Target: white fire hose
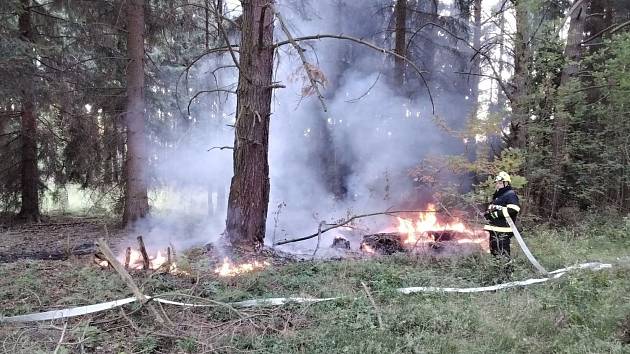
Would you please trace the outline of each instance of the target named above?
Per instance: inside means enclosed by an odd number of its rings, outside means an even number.
[[[585,269],[598,270],[611,268],[612,264],[596,262],[590,262],[556,270],[548,273],[549,277],[510,282],[491,286],[466,288],[436,287],[418,287],[398,288],[397,291],[403,294],[409,294],[423,292],[446,292],[469,293],[491,291],[546,282],[552,279],[557,279],[572,270]],[[137,301],[134,296],[129,298],[85,306],[7,317],[0,315],[0,323],[15,323],[41,321],[56,320],[90,314],[112,309]],[[330,298],[314,298],[292,297],[257,299],[228,303],[229,306],[242,308],[250,307],[278,306],[290,303],[315,303],[348,298],[339,296]],[[167,300],[159,297],[146,297],[151,300],[166,304],[185,307],[208,307],[217,306],[217,304],[203,304],[185,303]]]
[[[545,275],[549,274],[545,269],[535,258],[532,254],[522,238],[514,222],[509,214],[505,213],[506,219],[519,245],[530,262],[541,274]]]

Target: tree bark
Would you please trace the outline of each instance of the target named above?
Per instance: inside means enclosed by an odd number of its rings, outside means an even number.
[[[233,247],[250,251],[258,249],[263,243],[268,206],[270,184],[269,179],[268,146],[272,91],[273,57],[273,0],[252,0],[242,3],[243,9],[241,31],[240,56],[239,62],[240,68],[237,96],[237,104],[233,161],[234,175],[231,181],[227,213],[226,234]]]
[[[576,78],[579,70],[579,63],[582,52],[582,48],[581,44],[585,28],[587,5],[583,0],[570,16],[570,22],[564,55],[567,62],[561,73],[560,90],[567,87],[572,79]],[[553,124],[552,153],[552,159],[553,163],[552,170],[554,176],[559,178],[563,175],[564,157],[565,151],[564,146],[567,132],[568,116],[574,112],[573,107],[564,107],[560,106],[554,117]],[[554,191],[552,196],[551,211],[552,216],[557,207],[558,195],[557,187],[554,187]]]
[[[395,45],[394,52],[402,56],[406,56],[406,28],[407,0],[397,0],[394,8],[395,24]],[[401,89],[404,83],[405,69],[405,63],[403,59],[396,57],[395,60],[395,82]]]
[[[513,82],[515,89],[511,99],[512,112],[511,131],[512,132],[511,145],[523,149],[527,146],[527,131],[529,111],[527,105],[529,67],[530,52],[528,43],[529,35],[528,27],[527,10],[523,1],[519,1],[513,0],[516,10],[516,32],[514,36],[514,50],[515,54],[514,63],[515,66]]]
[[[21,208],[19,216],[30,221],[35,221],[39,219],[39,200],[38,195],[39,179],[39,175],[37,163],[37,120],[34,106],[33,83],[30,79],[26,79],[22,92],[21,131],[21,140],[22,144],[21,155]],[[33,42],[33,34],[31,26],[31,15],[30,0],[21,0],[22,12],[19,16],[18,21],[21,40],[29,43]],[[32,63],[29,59],[25,59],[29,62],[26,65],[28,72],[34,70]]]
[[[128,0],[127,5],[128,26],[127,45],[129,60],[127,71],[127,104],[125,118],[127,129],[126,189],[123,222],[127,226],[135,221],[146,216],[149,209],[147,191],[147,151],[145,137],[145,126],[144,113],[145,109],[144,92],[144,66],[143,62],[144,52],[144,0]]]

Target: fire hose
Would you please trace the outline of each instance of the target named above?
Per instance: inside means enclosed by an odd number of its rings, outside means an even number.
[[[515,224],[510,215],[506,213],[506,219],[519,245],[530,262],[541,274],[545,275],[549,274],[541,264],[534,257],[525,243],[518,230]]]
[[[548,273],[548,277],[509,282],[490,286],[462,288],[444,287],[415,287],[399,288],[395,291],[404,294],[409,294],[427,292],[442,292],[471,293],[493,291],[540,283],[559,278],[573,270],[587,269],[596,270],[611,268],[613,264],[596,262],[589,262],[556,270]],[[0,315],[0,323],[18,323],[40,321],[56,320],[90,314],[112,309],[137,301],[135,297],[128,298],[96,304],[64,309],[6,317]],[[339,297],[323,298],[288,297],[277,298],[255,299],[222,304],[226,306],[243,308],[252,307],[277,306],[292,303],[314,303],[345,299],[355,299],[350,297],[338,296]],[[158,296],[152,297],[144,296],[148,299],[166,304],[184,307],[215,307],[221,303],[205,304],[185,303],[164,299]]]

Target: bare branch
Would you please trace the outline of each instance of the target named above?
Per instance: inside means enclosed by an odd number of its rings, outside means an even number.
[[[408,213],[425,212],[432,212],[436,213],[439,211],[431,210],[397,210],[393,211],[378,212],[365,214],[356,215],[349,218],[336,224],[330,225],[329,227],[318,230],[318,232],[310,235],[294,239],[283,240],[278,242],[274,244],[274,246],[307,240],[312,238],[317,237],[326,232],[346,225],[355,220],[361,218],[380,215],[387,215],[394,216],[394,214]]]
[[[300,47],[298,43],[294,39],[287,26],[281,14],[272,6],[272,9],[276,16],[280,24],[282,30],[287,37],[290,44],[294,47],[298,54],[303,65],[305,71],[309,80],[310,84],[317,96],[322,106],[324,112],[328,111],[324,98],[319,89],[318,82],[314,77],[311,69],[312,65],[308,62],[304,54],[304,49]]]
[[[406,57],[388,49],[380,47],[374,44],[361,39],[345,35],[323,34],[314,35],[295,38],[292,41],[297,42],[310,40],[333,39],[348,40],[368,47],[382,53],[391,55],[397,58],[404,60],[407,64],[411,66],[418,75],[426,88],[427,89],[432,107],[433,115],[435,112],[435,107],[433,98],[429,87],[424,77],[423,73],[428,73],[419,69],[417,65]],[[276,42],[273,46],[276,48],[287,44],[291,44],[291,41],[286,41]]]
[[[613,34],[621,29],[626,26],[630,25],[630,21],[628,21],[618,25],[614,24],[600,31],[587,39],[584,40],[580,43],[583,45],[599,37],[605,33],[606,32],[610,31],[611,34]]]
[[[187,108],[187,112],[189,116],[190,114],[190,107],[192,103],[192,101],[196,99],[200,94],[207,93],[216,93],[223,92],[231,94],[235,94],[238,92],[231,90],[226,89],[218,88],[220,89],[205,90],[199,91],[190,99]]]
[[[223,146],[219,147],[212,147],[206,151],[210,151],[216,149],[223,150],[228,149],[232,150],[235,149],[231,146]]]
[[[381,72],[380,70],[375,80],[369,88],[361,95],[356,98],[348,100],[347,100],[344,102],[350,103],[354,103],[360,100],[369,94],[371,90],[375,87],[380,78],[382,74],[382,70]]]
[[[230,43],[229,38],[222,24],[222,17],[219,13],[218,8],[215,6],[213,10],[216,19],[217,25],[217,27],[227,46],[229,50],[230,56],[231,56],[235,66],[238,68],[240,73],[242,74],[242,71],[240,69],[239,62],[234,52],[231,47]]]

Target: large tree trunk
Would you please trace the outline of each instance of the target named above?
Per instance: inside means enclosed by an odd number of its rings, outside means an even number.
[[[585,28],[587,5],[585,1],[579,0],[575,0],[582,3],[570,15],[570,22],[564,55],[567,62],[561,73],[560,90],[567,87],[572,79],[576,78],[579,70],[579,63],[582,52],[582,48],[581,44]],[[564,158],[565,150],[564,146],[567,132],[568,116],[574,112],[573,107],[560,107],[556,113],[553,122],[552,157],[553,164],[552,169],[554,176],[560,178],[563,174]],[[551,212],[552,217],[558,206],[558,189],[556,183],[552,195]]]
[[[529,113],[527,98],[528,90],[530,50],[528,42],[529,38],[528,24],[526,4],[522,1],[513,0],[516,10],[516,32],[514,36],[514,50],[515,54],[514,63],[515,68],[513,82],[515,89],[511,97],[512,115],[511,128],[512,138],[511,145],[523,149],[527,146],[528,125]]]
[[[22,90],[21,133],[21,140],[22,144],[21,155],[21,208],[19,216],[28,220],[34,221],[39,219],[39,200],[38,196],[39,176],[37,164],[37,142],[36,137],[37,121],[34,109],[33,84],[28,78]],[[22,12],[19,17],[18,21],[21,40],[28,42],[33,42],[33,35],[31,25],[31,15],[30,0],[21,0]],[[27,67],[32,69],[32,64],[29,60]]]
[[[226,231],[228,238],[234,247],[246,250],[254,250],[263,244],[268,206],[270,185],[269,178],[268,150],[269,127],[271,110],[273,61],[273,13],[272,8],[273,0],[251,0],[242,3],[243,9],[241,31],[239,84],[238,88],[233,161],[234,173],[231,183],[228,204]]]
[[[144,66],[143,62],[144,52],[144,0],[128,0],[127,5],[128,24],[127,47],[129,61],[127,72],[127,104],[125,117],[127,128],[126,190],[123,222],[127,225],[147,215],[149,209],[147,193],[147,151],[145,137],[145,127],[144,112],[145,108],[144,93]]]
[[[402,56],[406,56],[406,28],[407,0],[397,0],[394,8],[395,24],[395,45],[394,52]],[[404,83],[405,69],[405,62],[402,58],[395,57],[395,82],[401,89]]]

